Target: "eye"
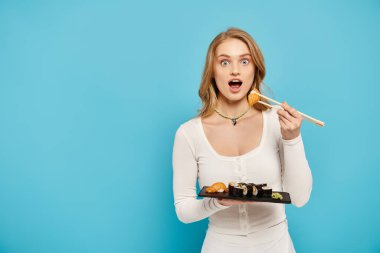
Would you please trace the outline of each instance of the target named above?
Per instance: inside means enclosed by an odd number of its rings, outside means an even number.
[[[229,63],[229,61],[225,60],[223,60],[219,63],[223,66],[227,66]]]
[[[244,59],[240,62],[244,65],[248,65],[249,64],[249,60],[248,59]]]

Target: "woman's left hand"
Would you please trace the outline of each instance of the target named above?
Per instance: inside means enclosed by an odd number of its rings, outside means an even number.
[[[282,138],[286,140],[290,140],[295,138],[299,136],[302,122],[302,115],[296,110],[290,106],[285,102],[284,101],[281,105],[283,109],[278,109],[277,112],[279,116],[279,121],[281,126],[281,130]]]

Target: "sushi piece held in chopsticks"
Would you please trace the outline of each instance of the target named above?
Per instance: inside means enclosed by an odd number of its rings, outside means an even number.
[[[257,91],[257,92],[253,93],[250,93],[248,97],[248,102],[250,106],[252,106],[257,103],[260,99],[260,96],[257,94],[258,92],[257,89],[253,89]]]
[[[256,88],[252,90],[248,96],[248,102],[250,106],[252,106],[257,103],[259,103],[267,106],[273,108],[273,107],[278,108],[282,108],[265,102],[260,100],[262,98],[267,100],[271,102],[280,106],[282,105],[281,103],[275,100],[263,95],[262,95]],[[319,126],[323,126],[326,124],[325,123],[308,115],[298,111],[302,116],[302,117],[310,122],[315,124]]]

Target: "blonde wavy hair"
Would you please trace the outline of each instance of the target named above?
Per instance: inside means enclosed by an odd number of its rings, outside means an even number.
[[[222,32],[216,36],[209,46],[207,54],[201,82],[199,90],[199,95],[202,102],[202,107],[199,111],[199,116],[204,117],[211,115],[216,107],[218,94],[219,92],[215,83],[213,65],[214,65],[216,48],[224,41],[231,38],[239,39],[247,45],[253,60],[255,71],[254,79],[250,90],[255,88],[261,92],[261,87],[265,74],[264,58],[255,40],[246,32],[237,28],[230,28],[224,32]],[[252,106],[261,111],[268,109],[269,108],[259,103],[257,103]],[[247,100],[248,98],[248,93],[247,94]]]

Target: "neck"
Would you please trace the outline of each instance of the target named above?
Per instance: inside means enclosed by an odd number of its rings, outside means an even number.
[[[245,99],[238,101],[227,101],[223,99],[219,99],[217,105],[217,109],[225,115],[229,117],[236,117],[247,111],[247,110],[249,107],[248,101]]]

